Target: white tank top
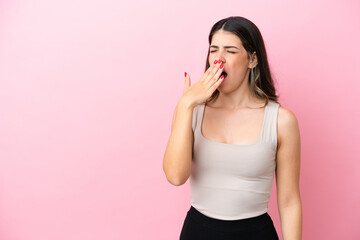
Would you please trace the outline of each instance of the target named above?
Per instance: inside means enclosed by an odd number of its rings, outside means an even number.
[[[216,142],[206,138],[202,134],[201,129],[205,105],[204,103],[195,107],[193,112],[192,127],[194,134],[194,141],[192,169],[190,181],[191,205],[206,216],[218,219],[227,220],[234,220],[248,218],[258,216],[268,211],[268,204],[272,188],[276,163],[277,139],[277,120],[279,104],[270,100],[266,106],[260,136],[254,143],[246,145],[230,144]]]

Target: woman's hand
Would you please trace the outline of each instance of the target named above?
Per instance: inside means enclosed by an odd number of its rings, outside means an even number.
[[[184,87],[182,99],[188,102],[190,106],[194,107],[205,102],[213,93],[223,81],[223,77],[219,78],[223,70],[223,66],[221,60],[217,60],[214,65],[208,68],[199,81],[192,85],[191,84],[190,76],[188,74],[185,78],[185,87]]]

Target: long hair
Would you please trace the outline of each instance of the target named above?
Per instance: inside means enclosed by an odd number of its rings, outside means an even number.
[[[243,17],[233,16],[221,20],[214,24],[209,35],[209,46],[211,45],[213,36],[219,29],[233,33],[239,37],[244,47],[248,54],[248,59],[255,50],[258,61],[257,65],[251,69],[249,76],[249,82],[250,90],[257,96],[266,101],[265,107],[270,99],[278,103],[278,97],[275,90],[273,78],[272,78],[268,61],[264,42],[260,31],[254,23]],[[209,102],[217,98],[219,94],[219,90],[216,89],[212,95],[208,98],[206,102]],[[209,58],[210,49],[209,47],[207,56],[205,71],[210,67]]]

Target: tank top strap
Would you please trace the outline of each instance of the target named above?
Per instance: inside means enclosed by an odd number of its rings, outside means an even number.
[[[281,106],[277,102],[269,100],[266,111],[265,110],[264,122],[263,137],[262,135],[263,141],[274,143],[272,144],[277,145],[277,122],[279,106]]]
[[[195,106],[193,110],[192,123],[192,129],[194,133],[198,125],[201,124],[201,120],[202,116],[201,113],[205,105],[206,104],[202,104]]]
[[[277,120],[278,116],[279,104],[273,101],[269,100],[265,110],[263,128],[261,132],[261,137],[260,135],[261,140],[267,142],[272,142],[276,147],[277,143]],[[196,106],[193,110],[192,125],[192,129],[194,133],[199,130],[199,126],[201,126],[201,124],[205,107],[205,104],[201,104]]]

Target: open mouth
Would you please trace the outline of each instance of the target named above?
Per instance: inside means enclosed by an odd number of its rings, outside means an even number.
[[[227,76],[227,74],[224,70],[221,74],[221,76],[225,77],[224,78],[224,80]]]

